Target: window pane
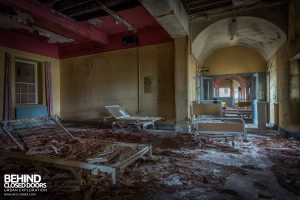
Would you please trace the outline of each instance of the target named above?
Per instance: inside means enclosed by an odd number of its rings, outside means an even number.
[[[33,94],[28,94],[28,103],[32,103],[31,104],[35,103],[35,95]]]
[[[16,104],[33,104],[37,103],[36,100],[37,96],[37,92],[36,88],[37,84],[37,80],[36,76],[37,72],[36,73],[37,67],[37,63],[31,63],[26,61],[18,60],[15,63],[15,67],[16,93]]]
[[[31,83],[35,83],[35,65],[33,64],[21,62],[16,61],[18,62],[15,63],[16,75],[16,82],[22,82]]]
[[[21,102],[19,103],[27,103],[27,94],[21,94]]]
[[[27,85],[25,84],[21,84],[20,83],[21,87],[20,93],[24,93],[22,94],[27,93]]]
[[[27,86],[28,88],[28,93],[35,93],[35,85],[31,85],[33,84]]]

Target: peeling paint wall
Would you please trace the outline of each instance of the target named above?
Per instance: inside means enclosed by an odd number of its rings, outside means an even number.
[[[192,102],[197,100],[197,68],[198,64],[195,58],[190,54],[188,56],[188,76],[188,105],[191,105]],[[190,108],[188,111],[188,116],[190,116]]]
[[[202,75],[207,76],[212,75],[235,74],[251,73],[262,72],[266,72],[266,62],[260,54],[253,50],[245,47],[236,46],[234,47],[229,47],[220,49],[209,55],[205,60],[203,64],[204,67],[209,67],[209,72],[203,72]]]
[[[284,128],[288,128],[287,127],[289,123],[289,107],[288,88],[289,84],[288,77],[289,77],[288,72],[288,55],[287,48],[288,46],[286,42],[269,61],[268,64],[270,72],[270,81],[271,85],[274,84],[274,88],[272,85],[270,88],[270,117],[271,119],[275,119],[276,117],[274,112],[274,108],[272,108],[274,103],[278,103],[279,107],[279,126]],[[270,122],[274,123],[273,121]]]
[[[174,49],[175,59],[174,57],[175,63],[175,74],[174,72],[175,80],[175,96],[176,114],[176,118],[177,128],[181,128],[186,125],[186,122],[188,118],[188,64],[188,52],[187,54],[188,46],[188,41],[187,37],[182,37],[180,38],[176,38],[174,41],[175,45]]]
[[[164,117],[167,121],[171,121],[175,119],[174,81],[174,50],[173,43],[162,44],[102,53],[79,57],[70,58],[61,60],[61,115],[63,119],[74,120],[95,120],[108,115],[105,111],[104,106],[118,104],[123,106],[130,114],[135,115],[138,110],[138,81],[140,85],[140,114],[143,115],[153,116],[158,115]],[[145,93],[145,76],[148,83],[150,79],[152,91]],[[140,66],[140,80],[138,80],[138,66]]]
[[[188,78],[188,82],[189,88],[188,86],[189,92],[189,103],[193,103],[191,102],[197,100],[197,70],[198,64],[192,55],[189,55],[189,61]]]
[[[271,123],[276,123],[276,118],[279,118],[279,125],[280,127],[290,131],[300,131],[300,112],[299,114],[300,106],[300,99],[299,95],[300,91],[299,86],[300,85],[299,78],[299,61],[289,61],[288,52],[288,45],[286,42],[269,61],[268,63],[270,75],[270,117]],[[278,115],[277,117],[276,109],[279,109]],[[278,108],[275,107],[278,102]]]
[[[289,131],[300,131],[300,95],[300,73],[299,75],[300,67],[299,59],[293,59],[295,55],[300,54],[300,47],[299,43],[300,39],[300,26],[297,19],[299,19],[300,15],[300,2],[295,0],[291,0],[289,3],[289,16],[288,23],[289,21],[288,34],[288,40],[276,53],[268,62],[268,69],[270,76],[270,95],[269,99],[270,103],[270,122],[276,121],[276,118],[279,118],[279,127],[285,129]],[[279,110],[278,115],[276,115],[276,109]],[[278,103],[278,108],[276,108],[276,103]]]
[[[42,95],[38,95],[40,96],[39,104],[46,104],[44,85],[44,77],[43,64],[41,64],[45,61],[50,61],[51,63],[52,88],[53,90],[53,104],[54,114],[60,114],[60,63],[58,59],[42,56],[26,52],[0,46],[0,51],[0,87],[0,121],[4,120],[3,119],[3,111],[4,81],[4,63],[5,61],[4,56],[6,51],[12,55],[12,77],[13,75],[12,81],[14,81],[14,61],[16,58],[28,60],[36,62],[40,65],[42,69],[40,75],[39,79],[42,81],[38,84],[41,84],[41,89]],[[12,90],[13,110],[15,107],[15,85],[16,84],[12,83]]]

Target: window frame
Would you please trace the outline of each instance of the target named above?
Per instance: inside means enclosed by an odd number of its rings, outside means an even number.
[[[15,100],[15,102],[17,106],[30,105],[37,105],[38,103],[38,64],[37,62],[25,60],[18,58],[19,59],[15,59],[15,66],[17,62],[25,63],[34,65],[34,83],[31,84],[34,84],[35,91],[34,96],[35,94],[35,102],[33,103],[17,103],[17,100]],[[27,88],[27,93],[17,93],[15,90],[15,99],[17,99],[17,94],[27,94],[27,99],[28,97],[28,90]],[[15,80],[15,88],[18,83],[21,84],[29,84],[31,83],[23,82],[18,82]],[[15,74],[15,78],[16,80],[16,72]],[[15,69],[16,71],[16,66]]]

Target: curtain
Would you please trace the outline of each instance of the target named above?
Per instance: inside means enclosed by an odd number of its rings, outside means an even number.
[[[52,91],[52,87],[51,70],[51,62],[47,61],[44,62],[45,70],[45,85],[46,101],[47,111],[48,113],[48,117],[52,117],[53,115],[53,104]]]
[[[3,114],[3,120],[11,120],[12,118],[12,94],[11,71],[12,58],[10,54],[9,53],[5,53],[4,79],[4,89]]]

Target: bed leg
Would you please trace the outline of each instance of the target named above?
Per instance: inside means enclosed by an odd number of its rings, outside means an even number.
[[[92,195],[93,183],[92,179],[90,177],[91,173],[89,171],[83,170],[81,172],[82,183],[83,197],[84,200],[91,200]]]
[[[249,140],[247,138],[247,133],[245,131],[244,136],[243,142],[249,142]]]
[[[204,145],[204,140],[201,136],[199,139],[199,146],[201,149]]]
[[[153,152],[152,151],[152,145],[150,143],[149,148],[149,157],[152,158],[153,157],[153,153],[152,155]]]

